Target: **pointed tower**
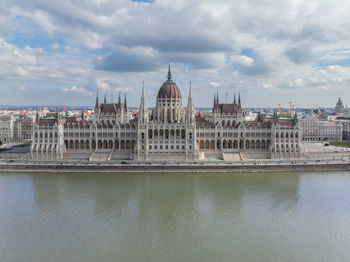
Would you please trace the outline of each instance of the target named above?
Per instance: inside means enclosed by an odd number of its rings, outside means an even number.
[[[139,119],[139,124],[146,124],[148,121],[148,111],[146,101],[144,85],[144,81],[143,80],[142,89],[142,93],[140,106]]]
[[[172,77],[171,72],[170,63],[169,61],[168,72],[167,79],[170,80],[171,80]]]
[[[236,96],[234,92],[234,103],[233,101],[234,105],[236,105]]]
[[[191,80],[190,82],[189,93],[188,97],[187,112],[187,124],[191,124],[191,126],[194,122],[194,113],[193,104],[192,93]]]
[[[214,108],[216,104],[216,95],[214,91]]]
[[[98,93],[97,91],[96,100],[95,109],[99,109],[99,100]]]
[[[37,108],[36,118],[35,122],[37,123],[35,124],[39,124],[39,115],[38,110]]]
[[[125,92],[124,101],[124,110],[127,110],[127,101],[126,94]]]
[[[217,98],[216,104],[219,104],[219,99],[218,92],[217,90],[217,95],[216,100]]]
[[[239,91],[238,100],[238,108],[241,109],[241,102],[240,93]]]
[[[298,121],[297,113],[295,110],[295,113],[293,117],[294,123],[295,125]]]
[[[106,104],[107,103],[106,94],[105,92],[104,97],[104,104]]]

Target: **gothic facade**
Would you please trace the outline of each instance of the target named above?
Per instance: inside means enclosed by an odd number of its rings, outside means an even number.
[[[139,111],[137,116],[133,119],[127,105],[126,96],[122,104],[120,97],[118,103],[107,103],[106,99],[100,104],[97,95],[94,117],[88,121],[84,119],[84,113],[79,117],[65,117],[60,120],[57,114],[50,114],[43,118],[37,118],[33,128],[33,142],[31,152],[33,158],[63,159],[88,159],[92,161],[133,160],[136,161],[168,161],[223,160],[232,161],[250,158],[268,158],[285,157],[295,158],[299,157],[301,152],[299,127],[297,119],[278,119],[277,116],[271,119],[258,119],[254,121],[246,121],[245,113],[242,107],[240,93],[233,103],[220,103],[218,94],[214,95],[214,104],[211,116],[204,116],[200,113],[196,114],[194,109],[191,83],[188,90],[187,106],[184,108],[180,90],[173,80],[169,66],[167,79],[162,85],[156,97],[156,106],[150,111],[147,105],[144,86],[142,86],[142,93]]]

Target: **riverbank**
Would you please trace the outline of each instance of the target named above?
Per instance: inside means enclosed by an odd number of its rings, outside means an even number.
[[[90,164],[70,163],[61,164],[39,163],[34,164],[24,163],[4,163],[0,164],[0,172],[68,172],[72,173],[79,172],[141,172],[182,172],[199,173],[203,172],[207,173],[230,172],[245,172],[243,173],[252,172],[291,172],[314,171],[350,171],[350,163],[346,162],[342,163],[293,163],[289,162],[280,164],[272,163],[269,164],[265,163],[260,163],[218,164],[175,164],[171,165],[147,164],[139,164],[135,165],[131,164]]]

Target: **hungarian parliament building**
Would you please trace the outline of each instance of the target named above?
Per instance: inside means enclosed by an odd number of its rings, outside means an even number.
[[[187,107],[184,107],[180,90],[173,80],[169,65],[167,79],[160,88],[156,100],[156,106],[150,111],[147,105],[144,86],[142,86],[142,93],[139,110],[137,116],[132,118],[125,99],[123,104],[119,98],[118,103],[100,103],[97,96],[93,117],[88,120],[84,119],[84,115],[77,117],[67,116],[60,118],[57,113],[49,113],[43,118],[37,117],[34,125],[31,152],[32,158],[65,159],[87,159],[91,161],[118,161],[122,160],[145,161],[178,161],[219,160],[234,161],[249,158],[259,159],[280,158],[298,158],[300,154],[301,135],[297,117],[283,118],[278,118],[277,113],[272,117],[264,118],[259,115],[254,121],[247,121],[246,114],[242,107],[240,94],[230,103],[220,103],[218,94],[214,95],[212,113],[206,116],[195,112],[193,102],[191,83],[188,89],[188,96]]]

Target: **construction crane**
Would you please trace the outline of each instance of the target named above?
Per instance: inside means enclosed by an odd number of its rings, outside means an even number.
[[[290,107],[290,111],[293,111],[294,107],[295,106],[293,102],[286,102],[288,103]]]

